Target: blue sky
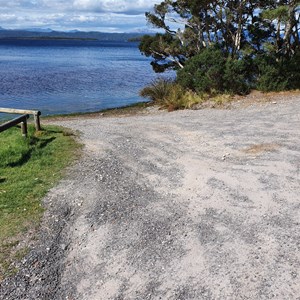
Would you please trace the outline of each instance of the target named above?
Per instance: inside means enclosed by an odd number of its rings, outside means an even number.
[[[152,28],[146,24],[144,13],[152,9],[154,5],[162,0],[122,0],[118,1],[114,0],[17,0],[0,0],[0,26],[7,29],[14,29],[49,28],[62,31],[67,30],[95,31],[110,32],[121,32],[144,31]]]

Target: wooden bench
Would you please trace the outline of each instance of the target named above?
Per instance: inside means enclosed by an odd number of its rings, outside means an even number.
[[[0,132],[2,132],[20,123],[21,123],[21,127],[22,135],[25,137],[27,137],[27,120],[29,117],[28,113],[18,117],[14,119],[0,125]]]
[[[34,117],[34,119],[36,131],[40,131],[41,130],[40,119],[41,112],[40,111],[32,110],[15,109],[9,108],[1,108],[0,106],[0,113],[20,114],[25,115],[33,115]]]

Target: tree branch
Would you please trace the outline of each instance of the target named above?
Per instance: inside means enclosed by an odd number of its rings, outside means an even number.
[[[161,56],[162,59],[168,60],[173,62],[177,64],[179,64],[177,65],[181,68],[184,68],[184,66],[176,59],[166,55],[158,52],[152,49],[150,49],[150,51],[159,56]]]

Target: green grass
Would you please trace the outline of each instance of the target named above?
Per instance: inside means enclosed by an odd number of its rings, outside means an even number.
[[[12,128],[4,132],[0,133],[0,281],[7,275],[11,274],[15,270],[11,266],[13,261],[20,259],[27,253],[29,239],[35,238],[33,233],[38,227],[43,211],[41,200],[50,188],[55,185],[62,176],[66,166],[69,165],[79,152],[80,145],[75,141],[73,134],[65,129],[55,126],[50,126],[44,127],[43,131],[36,133],[33,126],[29,126],[29,133],[28,138],[23,138],[19,128]]]

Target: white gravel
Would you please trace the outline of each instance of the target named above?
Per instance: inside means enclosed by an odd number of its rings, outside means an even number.
[[[300,299],[300,97],[296,95],[293,99],[229,110],[206,109],[197,111],[153,112],[148,115],[118,118],[81,118],[61,121],[57,123],[81,132],[81,141],[85,146],[82,158],[69,172],[68,177],[49,193],[44,202],[49,206],[49,201],[67,207],[70,211],[57,243],[63,253],[56,260],[59,270],[55,287],[45,292],[48,286],[47,278],[37,291],[33,284],[23,291],[24,298],[10,298],[6,292],[6,299],[26,299],[25,295],[36,296],[39,291],[40,299],[76,299],[80,300],[125,299]]]

